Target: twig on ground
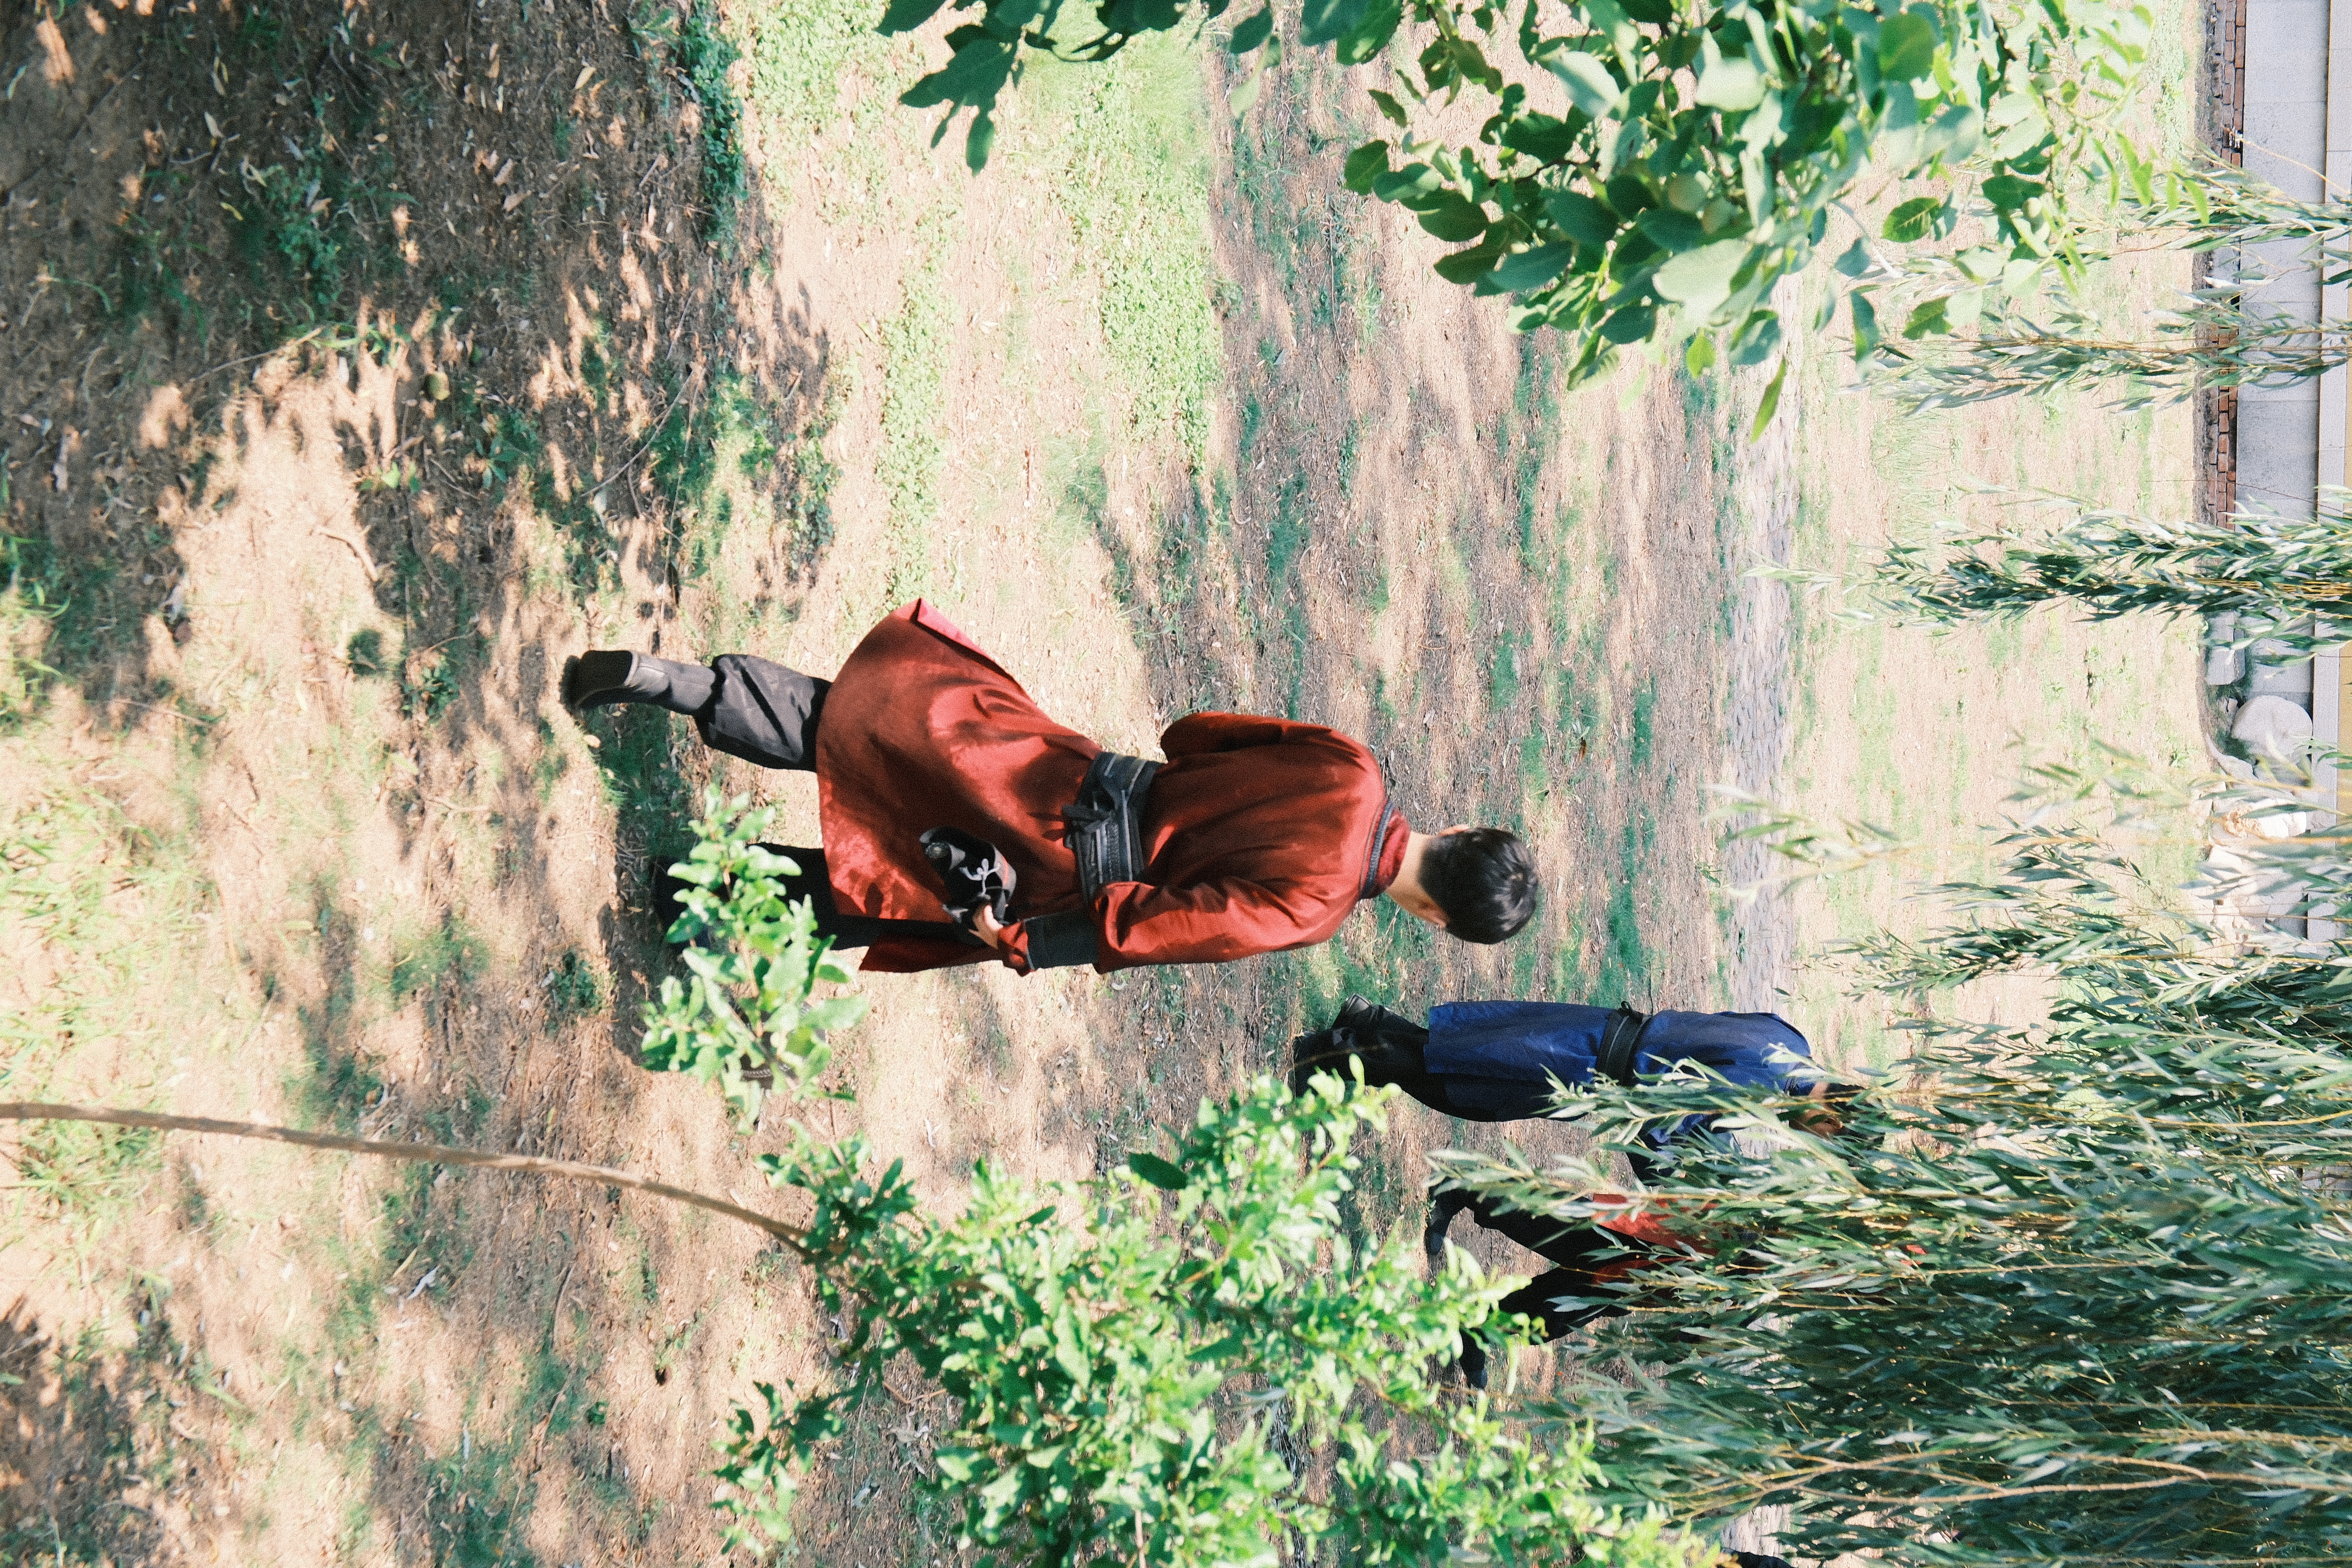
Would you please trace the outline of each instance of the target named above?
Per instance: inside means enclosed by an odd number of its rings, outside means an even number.
[[[320,525],[312,530],[315,535],[324,537],[343,544],[352,551],[373,585],[380,580],[380,571],[368,551],[360,542],[346,535]]]
[[[446,1145],[380,1142],[256,1123],[131,1110],[43,1102],[0,1102],[0,1121],[64,1121],[242,1137],[418,1163],[515,1171],[596,1184],[640,1190],[740,1220],[779,1238],[805,1259],[804,1231],[735,1204],[614,1168],[516,1154],[491,1153]]]
[[[593,495],[600,492],[624,477],[659,437],[670,414],[675,410],[686,389],[683,385],[673,395],[662,415],[654,424],[646,440],[614,472],[592,488],[588,493]]]

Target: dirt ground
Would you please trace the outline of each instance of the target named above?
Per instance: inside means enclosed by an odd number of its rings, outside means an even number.
[[[566,716],[553,689],[566,655],[605,645],[692,658],[740,647],[825,673],[893,604],[929,596],[1069,723],[1130,752],[1201,707],[1295,713],[1365,737],[1415,825],[1504,821],[1536,845],[1547,884],[1538,929],[1494,951],[1442,942],[1381,906],[1323,949],[1207,970],[868,978],[873,1016],[842,1043],[853,1122],[947,1205],[979,1154],[1040,1180],[1090,1175],[1256,1071],[1354,989],[1409,1009],[1471,994],[1762,1007],[1790,980],[1790,919],[1734,898],[1704,786],[1780,780],[1799,732],[1794,620],[1781,590],[1739,574],[1799,537],[1805,451],[1793,429],[1744,448],[1732,437],[1755,390],[1639,370],[1565,395],[1552,349],[1427,273],[1434,241],[1339,189],[1364,85],[1295,69],[1238,125],[1211,105],[1199,58],[1171,49],[1025,86],[982,178],[890,99],[941,45],[863,36],[862,12],[810,0],[726,7],[720,35],[647,5],[98,3],[11,13],[0,127],[0,420],[12,589],[0,630],[0,1090],[562,1155],[756,1199],[748,1160],[778,1134],[737,1135],[713,1097],[635,1064],[637,1009],[667,968],[646,895],[709,780],[777,803],[794,842],[814,837],[814,787],[715,758],[660,715]],[[211,1141],[44,1129],[0,1139],[14,1171],[0,1261],[0,1556],[30,1562],[672,1563],[715,1558],[709,1440],[753,1382],[821,1378],[827,1334],[793,1267],[751,1235],[640,1198]],[[803,1540],[825,1563],[953,1559],[908,1492],[928,1431],[919,1409],[858,1431],[802,1508]],[[1409,1107],[1366,1176],[1366,1229],[1416,1221],[1423,1152],[1495,1136]]]

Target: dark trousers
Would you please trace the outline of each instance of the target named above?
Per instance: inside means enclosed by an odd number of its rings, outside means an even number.
[[[702,741],[713,749],[764,768],[814,772],[817,730],[831,682],[754,656],[724,654],[710,662],[716,686],[710,700],[692,716]]]
[[[1498,1122],[1541,1118],[1552,1108],[1552,1090],[1549,1078],[1510,1080],[1433,1072],[1426,1066],[1427,1029],[1391,1017],[1376,1030],[1328,1029],[1306,1037],[1299,1053],[1300,1061],[1344,1074],[1350,1055],[1362,1059],[1367,1085],[1396,1087],[1430,1108],[1466,1121]],[[1646,1161],[1633,1156],[1637,1173],[1643,1173]]]
[[[1474,1195],[1463,1207],[1482,1228],[1495,1231],[1557,1266],[1501,1300],[1500,1311],[1523,1315],[1542,1323],[1544,1340],[1558,1339],[1598,1317],[1622,1314],[1630,1299],[1625,1293],[1602,1288],[1594,1278],[1598,1269],[1623,1258],[1618,1238],[1597,1226],[1520,1212],[1497,1213],[1487,1199]]]
[[[1558,1339],[1598,1317],[1623,1314],[1628,1294],[1601,1287],[1595,1273],[1624,1256],[1618,1237],[1600,1227],[1517,1211],[1503,1212],[1477,1194],[1448,1194],[1438,1201],[1456,1212],[1467,1212],[1482,1228],[1496,1232],[1557,1266],[1502,1300],[1499,1310],[1538,1321],[1546,1340]],[[1299,1055],[1302,1062],[1343,1069],[1349,1055],[1362,1060],[1367,1086],[1394,1086],[1434,1110],[1468,1120],[1501,1122],[1541,1115],[1552,1100],[1549,1080],[1529,1085],[1429,1072],[1425,1060],[1427,1030],[1391,1016],[1372,1029],[1329,1029],[1308,1038]],[[1637,1174],[1646,1176],[1647,1160],[1633,1156]]]
[[[976,942],[980,940],[951,922],[886,919],[839,912],[829,879],[824,849],[766,844],[761,847],[791,858],[800,868],[798,875],[782,880],[786,899],[793,903],[804,898],[812,901],[818,934],[831,938],[835,947],[844,949],[863,948],[892,937]]]
[[[709,701],[692,715],[699,736],[714,750],[769,769],[814,772],[818,728],[831,683],[753,655],[723,655],[710,661],[716,687]],[[769,850],[793,858],[801,871],[784,882],[788,900],[811,900],[820,932],[840,948],[861,948],[895,936],[921,940],[978,941],[951,922],[882,919],[842,912],[837,908],[823,848],[764,845]]]

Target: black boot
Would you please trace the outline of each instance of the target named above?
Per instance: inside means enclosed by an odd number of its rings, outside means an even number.
[[[623,703],[650,703],[681,714],[695,715],[709,707],[717,690],[717,675],[708,667],[676,662],[623,650],[593,650],[567,661],[562,677],[562,701],[574,711]]]
[[[1485,1391],[1488,1385],[1488,1354],[1485,1343],[1474,1331],[1465,1331],[1461,1336],[1461,1349],[1458,1362],[1464,1383],[1471,1390]]]
[[[1290,1074],[1289,1086],[1294,1098],[1303,1098],[1308,1089],[1312,1077],[1318,1071],[1330,1071],[1344,1078],[1349,1049],[1335,1042],[1333,1031],[1328,1029],[1296,1037],[1292,1043],[1294,1064]]]
[[[1344,1000],[1331,1027],[1334,1032],[1349,1032],[1361,1040],[1396,1041],[1402,1043],[1426,1044],[1427,1029],[1404,1016],[1352,994]]]
[[[1475,1202],[1472,1194],[1456,1189],[1451,1189],[1433,1195],[1424,1230],[1423,1242],[1424,1250],[1433,1266],[1442,1259],[1444,1248],[1454,1217]]]

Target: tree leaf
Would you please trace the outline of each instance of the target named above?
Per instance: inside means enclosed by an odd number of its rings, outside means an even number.
[[[1685,318],[1694,321],[1705,319],[1727,299],[1733,279],[1755,249],[1748,240],[1734,239],[1716,243],[1675,256],[1660,267],[1652,283],[1658,295],[1684,306]]]
[[[1390,144],[1383,140],[1366,143],[1351,152],[1345,163],[1342,182],[1344,188],[1358,194],[1370,194],[1376,180],[1389,172]]]
[[[1888,215],[1882,230],[1883,237],[1892,241],[1906,243],[1915,242],[1925,237],[1930,233],[1944,205],[1943,197],[1919,196],[1902,203]]]
[[[1696,99],[1700,104],[1728,112],[1752,110],[1763,101],[1768,85],[1762,73],[1745,56],[1724,56],[1706,66],[1698,84]]]
[[[1490,237],[1486,243],[1441,258],[1432,268],[1440,277],[1452,283],[1467,284],[1482,279],[1502,256],[1505,247]]]
[[[1376,57],[1387,47],[1402,20],[1402,0],[1369,0],[1360,21],[1337,41],[1335,55],[1342,65],[1361,65]]]
[[[1513,255],[1477,280],[1475,292],[1481,295],[1529,292],[1545,287],[1559,276],[1572,257],[1574,248],[1571,243],[1561,242],[1531,248]]]
[[[1128,1154],[1126,1163],[1130,1171],[1146,1183],[1165,1191],[1180,1191],[1190,1184],[1191,1178],[1183,1169],[1159,1156],[1145,1152],[1136,1152]]]
[[[1405,111],[1395,97],[1385,90],[1374,89],[1368,95],[1387,118],[1399,126],[1410,124]]]
[[[1654,331],[1656,312],[1649,306],[1631,306],[1613,312],[1601,325],[1601,335],[1610,342],[1622,345],[1644,341]]]
[[[1705,244],[1707,237],[1706,229],[1696,216],[1669,207],[1654,207],[1640,214],[1636,221],[1640,229],[1663,249],[1671,253],[1678,253],[1694,249]]]
[[[1933,68],[1939,34],[1932,12],[1923,8],[1911,8],[1882,20],[1878,28],[1878,65],[1883,79],[1906,82],[1928,76]]]
[[[1751,441],[1759,437],[1771,422],[1776,411],[1789,367],[1788,362],[1784,357],[1759,400],[1757,413],[1748,433]]]
[[[1354,29],[1363,18],[1371,0],[1304,0],[1299,15],[1299,43],[1311,46],[1332,42]]]
[[[1856,289],[1850,297],[1854,339],[1854,358],[1857,363],[1869,358],[1876,350],[1881,341],[1874,305],[1866,293]]]
[[[1274,19],[1269,5],[1236,26],[1228,47],[1231,53],[1237,56],[1250,53],[1264,44],[1272,32]]]
[[[1375,178],[1370,192],[1376,198],[1386,202],[1407,203],[1438,189],[1443,183],[1442,178],[1427,163],[1414,163]]]
[[[886,36],[901,34],[914,30],[926,23],[941,9],[946,0],[890,0],[883,17],[877,26],[876,31]]]
[[[1229,110],[1236,117],[1244,115],[1255,101],[1261,90],[1265,76],[1265,67],[1262,63],[1229,90],[1227,101]]]
[[[1980,189],[1985,198],[2000,210],[2011,213],[2023,208],[2028,201],[2043,193],[2045,186],[2041,184],[2005,173],[1985,180]]]
[[[1420,214],[1420,223],[1424,229],[1440,239],[1454,243],[1474,239],[1486,229],[1487,218],[1482,207],[1456,192],[1445,191],[1438,194]]]
[[[1947,318],[1948,299],[1939,297],[1923,302],[1913,310],[1903,330],[1904,339],[1915,341],[1927,335],[1940,335],[1949,331],[1949,323]]]
[[[1618,83],[1603,63],[1592,55],[1572,50],[1551,55],[1544,63],[1564,83],[1575,106],[1595,121],[1612,115],[1622,94]]]
[[[1621,226],[1615,214],[1605,205],[1582,192],[1562,191],[1550,194],[1546,203],[1552,220],[1576,240],[1598,249],[1606,246]]]

